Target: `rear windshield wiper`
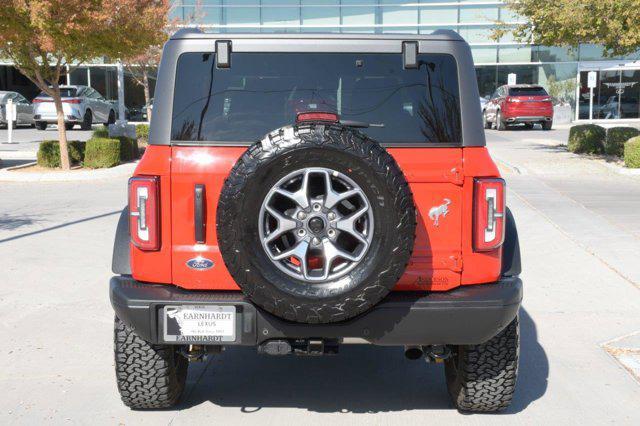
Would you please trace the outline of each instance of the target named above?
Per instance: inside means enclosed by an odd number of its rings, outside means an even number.
[[[350,127],[359,128],[363,128],[376,127],[380,128],[385,127],[385,123],[369,123],[356,121],[348,120],[340,120],[340,124]]]

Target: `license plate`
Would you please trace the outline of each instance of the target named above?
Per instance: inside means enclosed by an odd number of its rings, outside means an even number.
[[[165,306],[163,311],[164,323],[164,340],[168,342],[201,342],[205,343],[216,342],[233,342],[236,338],[236,306],[194,305],[188,306]]]

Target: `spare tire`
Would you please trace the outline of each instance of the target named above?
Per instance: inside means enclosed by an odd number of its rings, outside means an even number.
[[[387,295],[403,273],[411,256],[415,235],[416,217],[412,194],[402,172],[391,155],[376,142],[355,129],[333,124],[310,123],[278,129],[250,147],[233,167],[223,187],[217,209],[217,232],[221,253],[228,270],[247,297],[268,312],[288,320],[307,323],[329,323],[351,318],[369,309]]]

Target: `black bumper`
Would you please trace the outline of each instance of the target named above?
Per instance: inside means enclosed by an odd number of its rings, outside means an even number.
[[[386,345],[478,344],[489,340],[513,320],[518,311],[522,297],[522,281],[516,277],[507,277],[495,283],[460,287],[447,292],[419,293],[393,292],[371,310],[355,318],[343,322],[331,324],[309,324],[293,323],[276,317],[257,307],[240,292],[198,291],[187,291],[174,286],[140,283],[127,276],[116,276],[110,280],[110,299],[116,315],[144,339],[153,343],[164,343],[160,331],[162,326],[161,309],[168,305],[232,305],[236,307],[236,341],[225,345],[237,345],[254,346],[271,339],[297,339],[318,338],[343,340],[347,342]]]

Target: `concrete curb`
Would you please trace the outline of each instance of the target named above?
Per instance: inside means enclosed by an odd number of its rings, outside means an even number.
[[[71,171],[33,172],[34,173],[16,171],[0,170],[0,181],[19,182],[50,182],[73,181],[88,181],[129,176],[132,174],[137,164],[137,162],[124,164],[108,169],[80,170]]]

